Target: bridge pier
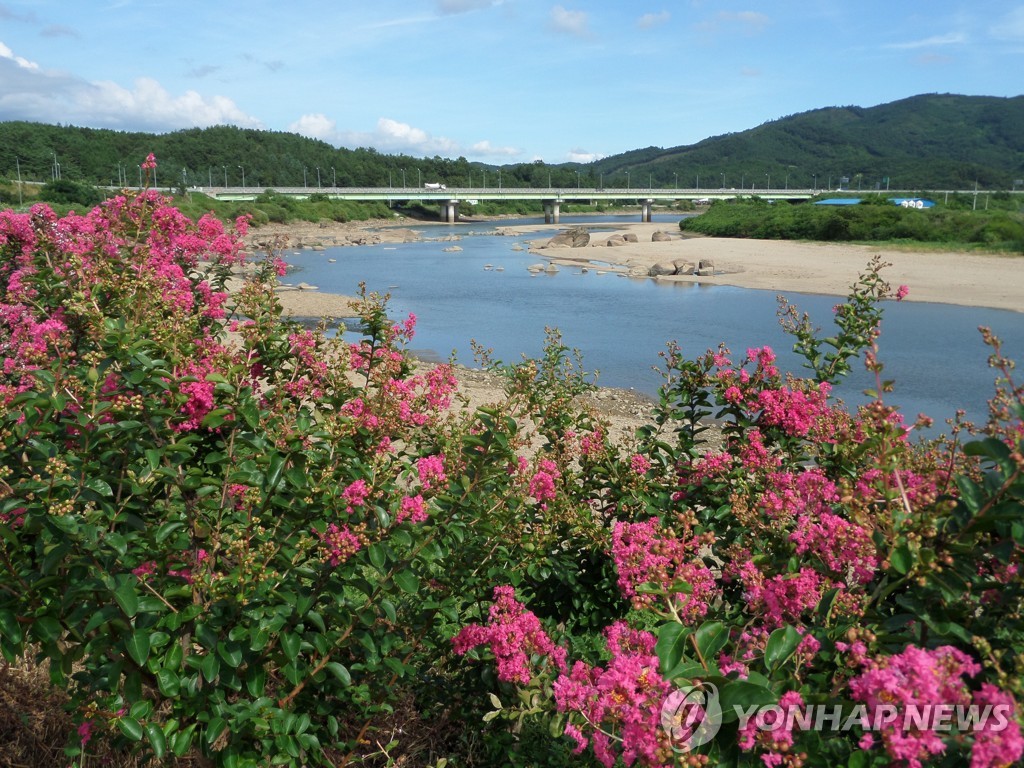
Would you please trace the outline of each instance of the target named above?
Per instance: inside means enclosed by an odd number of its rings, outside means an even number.
[[[449,224],[455,223],[458,219],[458,200],[450,200],[442,203],[442,219]]]
[[[560,202],[556,200],[543,200],[545,216],[545,223],[550,224],[552,223],[557,224],[559,223],[560,208]]]
[[[649,223],[652,221],[652,217],[653,199],[648,199],[641,201],[642,209],[642,222]]]

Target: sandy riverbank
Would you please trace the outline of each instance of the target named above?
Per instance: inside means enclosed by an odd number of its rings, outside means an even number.
[[[881,273],[892,286],[907,285],[910,290],[907,300],[1024,311],[1024,256],[898,250],[861,245],[696,237],[680,237],[678,230],[664,224],[634,223],[614,230],[590,228],[591,244],[581,248],[544,248],[548,238],[534,240],[531,251],[560,264],[591,265],[598,269],[626,272],[632,267],[649,268],[658,262],[682,259],[695,263],[704,258],[713,261],[716,270],[714,276],[673,275],[655,278],[662,281],[714,283],[783,293],[812,293],[844,297],[875,254],[891,265]],[[638,242],[609,247],[603,245],[610,236],[627,232],[636,234]],[[673,238],[666,242],[650,242],[655,231],[668,232]],[[531,228],[507,227],[508,234],[518,234]],[[555,232],[567,228],[551,226]]]

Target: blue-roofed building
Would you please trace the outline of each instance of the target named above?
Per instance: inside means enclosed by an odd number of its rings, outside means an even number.
[[[891,202],[902,207],[915,208],[919,209],[935,207],[935,202],[927,199],[917,198],[890,198]]]

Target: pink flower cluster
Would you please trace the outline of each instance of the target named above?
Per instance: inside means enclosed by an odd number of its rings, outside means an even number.
[[[813,568],[803,567],[797,574],[779,574],[767,578],[752,561],[748,560],[738,567],[738,574],[744,589],[744,598],[747,603],[747,610],[750,614],[760,616],[765,626],[770,629],[778,628],[787,623],[800,623],[803,615],[816,607],[821,598],[824,586],[823,578]]]
[[[671,530],[662,528],[657,518],[638,523],[616,522],[612,537],[612,555],[618,574],[618,585],[623,595],[631,600],[635,607],[640,608],[654,604],[655,595],[638,591],[640,585],[650,585],[672,595],[674,609],[684,623],[695,623],[707,614],[709,605],[721,594],[713,572],[699,558],[699,548],[714,541],[706,537],[694,536],[687,529],[681,539]],[[681,582],[689,586],[689,593],[673,589]]]
[[[566,668],[566,649],[555,645],[544,630],[538,618],[524,607],[515,597],[515,590],[509,586],[494,587],[494,602],[489,609],[489,619],[486,625],[470,624],[463,628],[451,641],[456,654],[462,655],[479,646],[488,646],[495,657],[499,679],[506,682],[516,682],[526,685],[533,678],[534,656],[548,657],[557,669],[564,672]]]
[[[661,676],[655,650],[656,638],[650,633],[631,629],[622,622],[616,622],[605,630],[606,646],[611,658],[605,667],[591,666],[577,660],[570,673],[560,674],[552,687],[558,711],[581,714],[588,725],[586,734],[576,726],[566,728],[566,734],[576,741],[578,753],[591,746],[598,761],[609,768],[615,764],[620,750],[622,761],[628,766],[638,761],[653,766],[669,763],[672,755],[670,740],[661,727],[661,708],[672,689],[671,684]]]
[[[406,496],[402,498],[398,512],[396,516],[396,522],[401,523],[407,520],[413,523],[418,523],[425,522],[428,518],[425,501],[422,495],[418,494],[414,496]]]
[[[417,470],[422,487],[428,490],[447,481],[447,476],[445,472],[445,458],[444,454],[438,454],[422,457],[417,460]]]
[[[785,755],[794,744],[793,727],[797,722],[789,713],[802,710],[804,706],[804,700],[800,693],[795,691],[788,691],[781,696],[777,706],[768,710],[759,718],[750,718],[738,734],[738,743],[741,749],[748,751],[760,746],[763,751],[759,758],[767,768],[773,768],[784,765]]]
[[[528,492],[536,501],[542,505],[556,497],[557,492],[556,481],[562,476],[555,462],[549,459],[542,459],[539,463],[537,470],[529,481]]]
[[[989,684],[982,685],[980,691],[972,693],[963,678],[975,676],[982,668],[966,654],[951,646],[942,646],[931,650],[908,645],[900,654],[863,661],[865,670],[848,684],[853,698],[867,705],[869,722],[884,722],[880,730],[881,743],[890,758],[909,768],[920,768],[931,756],[943,754],[947,747],[941,732],[929,727],[934,721],[915,722],[913,718],[896,717],[890,723],[876,716],[881,708],[894,708],[902,715],[910,706],[921,712],[927,712],[929,707],[942,706],[969,708],[972,704],[979,707],[1002,705],[1009,717],[979,719],[974,722],[971,768],[992,768],[1012,765],[1024,755],[1024,742],[1016,716],[1016,704],[1010,695]],[[861,741],[864,748],[873,746],[875,732],[871,732]]]
[[[323,559],[330,567],[335,567],[346,561],[362,547],[362,540],[346,525],[339,526],[331,522],[323,533],[316,532],[323,545]]]
[[[349,484],[342,493],[342,497],[346,505],[346,513],[353,514],[356,508],[364,505],[370,493],[370,489],[364,479],[358,479]]]

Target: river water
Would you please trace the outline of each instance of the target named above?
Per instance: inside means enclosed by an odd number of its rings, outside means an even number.
[[[419,317],[413,349],[420,356],[446,359],[454,350],[458,363],[473,365],[470,340],[493,349],[496,358],[510,363],[541,354],[546,326],[559,328],[567,345],[581,350],[585,369],[598,372],[598,385],[631,388],[654,396],[662,380],[655,368],[667,341],[676,340],[691,358],[725,342],[737,363],[748,347],[769,345],[778,353],[780,369],[801,373],[801,360],[791,352],[792,339],[783,333],[776,320],[777,292],[705,284],[665,284],[564,267],[556,274],[531,275],[526,266],[543,260],[525,250],[526,241],[548,235],[493,236],[494,226],[477,223],[425,228],[424,237],[463,235],[457,242],[423,242],[335,248],[285,254],[286,260],[298,270],[286,280],[316,284],[322,291],[353,294],[362,280],[372,292],[390,293],[389,315],[398,319],[413,312]],[[886,303],[879,349],[886,379],[895,379],[897,389],[885,399],[901,407],[909,423],[920,412],[932,417],[939,427],[961,407],[975,420],[983,421],[995,373],[986,366],[989,352],[976,328],[988,325],[1004,342],[1004,353],[1024,362],[1024,313],[915,302]],[[827,335],[832,334],[832,308],[838,298],[808,294],[787,295]],[[850,407],[867,401],[861,392],[875,383],[857,362],[853,373],[836,391]],[[542,223],[542,219],[502,220],[497,226]],[[679,215],[663,216],[667,230],[676,227]],[[577,219],[592,229],[601,225],[590,216]],[[462,247],[460,252],[444,252],[451,245]],[[562,217],[562,224],[576,223],[574,217]]]

